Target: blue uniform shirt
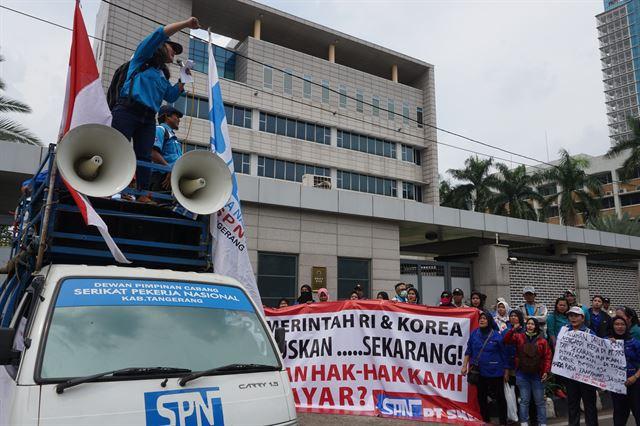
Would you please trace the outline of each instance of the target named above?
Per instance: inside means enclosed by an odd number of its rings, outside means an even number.
[[[179,84],[171,85],[159,68],[151,67],[134,75],[131,95],[133,100],[146,106],[158,112],[163,100],[172,103],[176,101],[180,94]],[[129,88],[131,84],[131,76],[147,61],[152,58],[155,52],[168,38],[164,31],[164,27],[161,26],[143,40],[138,46],[130,62],[128,70],[127,78],[120,92],[120,96],[126,98],[129,96]]]
[[[167,163],[172,167],[175,163],[182,155],[182,148],[172,128],[165,123],[162,123],[156,127],[156,133],[154,145],[154,148],[158,150]],[[168,133],[168,138],[165,137],[165,133]]]
[[[628,378],[635,374],[640,366],[640,341],[631,336],[630,338],[624,341],[624,349],[626,361],[627,378]]]
[[[476,328],[471,334],[467,343],[465,355],[469,355],[470,359],[469,365],[475,364],[479,365],[481,377],[500,377],[504,374],[504,369],[508,368],[508,364],[505,360],[504,346],[502,342],[502,335],[496,330],[491,330],[492,334],[488,339],[483,351],[482,347],[489,334],[483,334],[480,328]]]

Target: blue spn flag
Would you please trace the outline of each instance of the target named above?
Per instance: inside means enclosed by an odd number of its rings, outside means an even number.
[[[247,291],[259,309],[262,309],[262,304],[256,281],[249,258],[245,235],[245,230],[237,188],[237,182],[234,167],[227,122],[221,92],[219,79],[211,42],[209,37],[208,56],[209,54],[208,75],[210,89],[209,98],[209,117],[211,128],[210,149],[226,162],[231,173],[233,186],[231,198],[224,207],[211,217],[210,229],[214,239],[213,254],[214,272],[231,277],[239,281]]]

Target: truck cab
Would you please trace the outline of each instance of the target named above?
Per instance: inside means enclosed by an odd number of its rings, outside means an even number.
[[[17,306],[9,327],[0,329],[0,406],[1,425],[225,425],[296,425],[296,414],[289,381],[276,342],[269,332],[262,315],[238,281],[215,274],[112,266],[52,265],[46,267],[34,278]]]

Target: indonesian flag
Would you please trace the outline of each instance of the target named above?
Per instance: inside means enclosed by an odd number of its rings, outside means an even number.
[[[80,9],[79,0],[76,0],[72,40],[65,98],[59,140],[71,129],[80,125],[92,123],[110,126],[112,118],[100,80],[98,71]],[[78,192],[62,179],[74,199],[86,224],[95,226],[99,231],[116,261],[120,263],[131,263],[120,250],[109,233],[107,225],[97,213],[86,196]]]

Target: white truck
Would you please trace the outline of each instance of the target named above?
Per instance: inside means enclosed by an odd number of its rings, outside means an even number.
[[[287,374],[283,366],[279,348],[283,343],[283,336],[278,336],[278,344],[268,329],[261,311],[256,307],[239,282],[217,274],[140,268],[54,264],[43,268],[34,275],[15,307],[9,326],[0,329],[0,424],[5,425],[150,425],[297,425],[295,406]]]

